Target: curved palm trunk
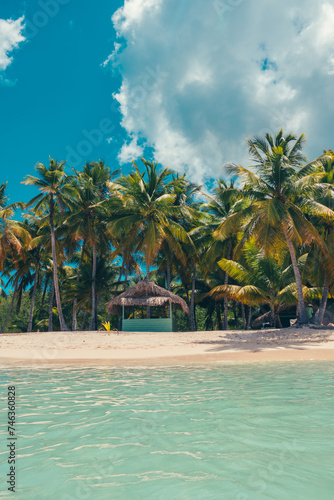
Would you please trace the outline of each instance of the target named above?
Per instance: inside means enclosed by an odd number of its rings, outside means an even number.
[[[224,330],[228,330],[228,300],[226,296],[224,299],[224,309],[223,324],[223,328]],[[231,257],[232,244],[232,240],[230,238],[229,242],[227,255],[227,259],[228,261]],[[224,285],[227,285],[228,283],[229,277],[227,273],[228,272],[225,272]]]
[[[123,253],[123,255],[122,264],[119,275],[118,281],[116,285],[116,292],[118,291],[118,287],[122,277],[124,273],[125,265],[125,258]]]
[[[275,309],[271,307],[271,314],[272,326],[275,328],[282,328],[281,320],[280,319],[279,314]]]
[[[35,273],[33,290],[32,297],[30,313],[28,324],[27,332],[31,332],[32,331],[33,315],[34,311],[35,299],[36,295],[38,278],[39,268],[39,261],[37,261]]]
[[[127,282],[128,278],[128,274],[129,268],[128,261],[125,261],[124,279],[124,290],[128,289],[127,288],[128,283]]]
[[[11,312],[13,308],[15,296],[16,296],[17,288],[17,284],[16,284],[14,289],[12,298],[8,312],[5,320],[3,325],[2,326],[0,334],[1,333],[3,333],[5,329],[10,316]]]
[[[149,272],[150,266],[148,262],[146,262],[146,278],[144,278],[149,280]],[[146,318],[149,319],[150,317],[150,306],[147,306],[146,314]]]
[[[324,318],[324,316],[326,309],[328,296],[329,292],[327,279],[325,276],[324,281],[324,287],[322,297],[321,299],[319,308],[315,315],[314,319],[314,323],[317,325],[321,325]]]
[[[76,309],[77,303],[77,298],[75,298],[73,304],[72,323],[72,331],[76,331],[77,329],[77,307]],[[85,245],[85,240],[83,240],[82,248],[81,253],[80,260],[78,268],[76,281],[77,281],[78,284],[80,280],[80,270],[82,265],[84,253]]]
[[[167,286],[167,290],[170,291],[171,289],[171,270],[169,258],[167,256]]]
[[[58,314],[60,323],[60,327],[61,331],[67,331],[68,329],[63,314],[61,303],[59,287],[58,276],[57,272],[58,268],[57,263],[55,243],[55,235],[53,218],[54,208],[54,204],[53,195],[51,192],[50,199],[50,216],[51,238],[52,255],[53,263],[53,280],[56,299]]]
[[[96,271],[97,261],[96,250],[96,246],[97,245],[93,244],[93,256],[92,277],[92,315],[91,319],[90,330],[92,331],[97,329],[96,324]]]
[[[275,316],[274,310],[271,306],[270,309],[270,326],[275,328],[276,327]]]
[[[297,323],[302,324],[306,324],[308,321],[303,296],[302,282],[298,266],[295,250],[293,244],[288,235],[286,230],[283,227],[283,232],[288,246],[291,258],[296,284],[297,291],[298,305]]]
[[[192,289],[190,305],[190,312],[191,328],[192,332],[197,330],[196,326],[195,309],[195,293],[196,273],[196,268],[195,263],[193,267],[192,280]]]
[[[54,302],[54,285],[52,280],[51,287],[50,299],[49,310],[49,316],[48,327],[48,331],[51,332],[53,331],[53,323],[52,318]]]
[[[278,328],[282,328],[282,324],[280,318],[279,313],[277,313],[275,314],[276,318],[276,324]]]
[[[24,283],[22,280],[18,288],[18,295],[16,308],[16,312],[18,315],[21,309],[22,302],[23,288]]]

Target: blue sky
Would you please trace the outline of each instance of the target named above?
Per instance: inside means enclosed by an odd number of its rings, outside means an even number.
[[[72,166],[79,168],[84,161],[103,159],[112,170],[121,166],[128,172],[131,160],[144,155],[181,172],[186,171],[192,181],[209,183],[224,174],[224,163],[233,162],[248,166],[248,156],[245,139],[268,131],[274,134],[281,127],[298,135],[305,132],[308,140],[305,152],[311,159],[321,154],[323,149],[333,148],[334,80],[334,0],[226,0],[10,0],[0,0],[0,153],[1,182],[8,180],[8,193],[12,201],[30,199],[35,193],[34,189],[20,184],[24,176],[33,173],[35,162],[48,163],[48,156],[67,161],[69,174]]]
[[[28,0],[27,2],[10,1],[0,4],[0,19],[17,19],[22,16],[27,27],[21,34],[30,36],[12,52],[13,61],[4,71],[7,82],[0,83],[0,101],[1,111],[0,130],[1,144],[0,153],[1,181],[8,180],[8,193],[12,201],[20,199],[26,201],[35,193],[35,189],[19,184],[27,173],[33,174],[36,162],[48,163],[48,155],[63,160],[69,157],[69,174],[71,164],[80,169],[80,164],[87,159],[103,158],[112,169],[118,168],[117,154],[125,133],[120,126],[120,114],[111,93],[120,86],[120,75],[100,66],[113,49],[116,36],[111,20],[112,14],[122,2],[71,0],[67,5],[59,6],[59,13],[53,17],[48,16],[47,25],[34,30],[34,20],[43,25],[44,17],[36,17],[36,13],[43,11],[37,1]],[[110,136],[114,140],[108,143]],[[87,154],[78,154],[78,145],[79,151]]]

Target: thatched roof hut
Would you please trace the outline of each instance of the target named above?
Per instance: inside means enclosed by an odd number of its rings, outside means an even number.
[[[146,279],[138,283],[138,284],[122,293],[110,301],[106,306],[108,313],[116,314],[121,316],[122,312],[122,306],[141,306],[148,307],[163,306],[167,304],[173,304],[180,307],[186,314],[190,314],[189,308],[187,304],[183,299],[161,287],[149,280]]]

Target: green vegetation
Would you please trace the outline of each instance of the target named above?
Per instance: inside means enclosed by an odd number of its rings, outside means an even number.
[[[217,179],[217,186],[210,197],[201,192],[201,188],[170,169],[144,159],[142,171],[134,162],[132,172],[125,177],[118,171],[112,172],[102,161],[86,163],[80,171],[65,172],[65,163],[51,159],[48,166],[38,163],[35,168],[37,176],[27,175],[22,183],[36,186],[36,196],[26,205],[19,202],[9,205],[6,196],[6,182],[0,185],[0,257],[1,289],[0,326],[2,332],[69,330],[107,328],[119,328],[118,318],[106,314],[105,303],[146,276],[185,299],[190,307],[190,319],[180,311],[176,313],[179,330],[249,328],[255,318],[264,317],[273,326],[281,326],[280,315],[291,316],[296,313],[299,324],[308,323],[305,301],[319,308],[311,321],[320,324],[323,320],[327,305],[331,303],[334,286],[334,152],[328,151],[309,163],[303,154],[304,137],[284,136],[282,129],[275,137],[269,136],[247,140],[253,164],[246,168],[235,165],[226,166],[229,179]],[[23,210],[24,220],[19,222],[13,219],[16,208]],[[3,289],[11,289],[7,296]]]

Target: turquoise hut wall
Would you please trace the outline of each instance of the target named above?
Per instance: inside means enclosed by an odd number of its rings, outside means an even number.
[[[132,331],[136,332],[136,331],[140,332],[144,331],[153,332],[173,332],[173,322],[172,318],[150,318],[148,319],[122,319],[122,330],[130,332]]]
[[[145,331],[152,332],[172,332],[175,326],[175,322],[172,317],[172,306],[170,302],[169,311],[169,318],[156,318],[124,319],[124,306],[122,306],[122,331],[126,331],[130,332],[132,331],[137,332],[135,331],[141,332]]]

